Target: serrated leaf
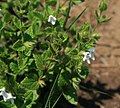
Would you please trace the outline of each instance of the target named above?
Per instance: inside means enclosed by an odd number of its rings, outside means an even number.
[[[26,108],[31,108],[32,104],[36,103],[35,102],[35,99],[36,101],[38,97],[39,97],[36,90],[29,90],[24,94],[25,100],[25,102]]]
[[[26,67],[28,59],[27,57],[25,58],[24,59],[19,57],[18,60],[18,67],[21,71],[22,70]]]
[[[34,21],[32,24],[32,32],[34,37],[38,36],[36,35],[41,35],[40,26],[41,25],[40,22],[41,24],[40,20],[38,23],[38,21]]]
[[[65,85],[69,85],[70,83],[70,81],[71,77],[69,72],[65,70],[61,70],[61,73],[58,79],[58,86],[61,88],[65,86]]]
[[[30,55],[31,57],[32,49],[34,48],[28,48],[30,47],[26,48],[24,52],[25,56],[29,57]]]
[[[68,87],[64,87],[63,90],[63,95],[67,101],[74,105],[77,105],[78,101],[76,90],[72,87],[68,86],[70,87],[66,86]]]
[[[25,77],[23,81],[21,82],[21,86],[22,86],[26,89],[33,90],[37,90],[39,88],[39,84],[38,81],[32,78]]]
[[[41,71],[43,67],[43,65],[42,67],[43,63],[41,55],[37,54],[33,54],[33,55],[37,69],[39,71]]]
[[[32,100],[33,101],[37,99],[38,97],[37,91],[35,90],[28,90],[24,95],[25,99],[28,100]]]
[[[16,17],[14,17],[14,20],[13,18],[15,26],[19,29],[21,28],[21,23],[20,19],[19,19]]]
[[[12,48],[17,51],[24,51],[25,50],[25,46],[23,46],[23,42],[21,40],[17,40],[13,45]]]
[[[68,84],[67,83],[62,75],[60,75],[58,79],[58,85],[60,88],[66,85],[64,84]]]
[[[0,61],[0,73],[3,72],[4,72],[4,73],[8,71],[8,68],[6,64],[1,60]]]
[[[35,43],[36,42],[28,41],[24,43],[24,46],[27,47],[32,47]]]
[[[18,71],[18,65],[12,62],[10,64],[10,69],[15,73],[19,72]]]

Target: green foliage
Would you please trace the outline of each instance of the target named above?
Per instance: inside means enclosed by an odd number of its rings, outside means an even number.
[[[73,0],[74,5],[75,4],[78,4],[84,2],[86,0]]]
[[[76,26],[75,25],[80,18],[84,13],[86,11],[87,7],[81,11],[75,19],[67,27],[67,23],[70,17],[69,14],[71,9],[73,5],[81,4],[85,0],[68,0],[68,8],[64,9],[64,4],[61,4],[60,0],[46,0],[42,2],[38,0],[10,0],[0,2],[0,6],[1,10],[0,12],[3,16],[0,19],[0,88],[5,87],[7,91],[11,92],[12,94],[16,96],[15,103],[12,105],[9,100],[5,101],[1,99],[0,102],[0,108],[35,108],[37,105],[37,108],[53,108],[61,97],[62,94],[71,104],[77,105],[77,98],[76,89],[78,89],[81,81],[87,77],[89,70],[85,63],[83,63],[83,52],[85,52],[96,45],[96,41],[102,36],[95,32],[95,27],[91,26],[90,22],[86,22],[80,25]],[[98,24],[101,23],[106,22],[110,20],[110,18],[106,18],[103,13],[107,8],[107,0],[102,0],[100,3],[99,8],[96,12],[96,17]],[[48,21],[49,15],[53,15],[56,19],[54,24]],[[52,22],[54,18],[52,16]]]
[[[97,11],[96,9],[95,15],[96,13],[96,18],[98,23],[103,23],[107,22],[112,18],[107,18],[106,15],[105,16],[103,12],[107,10],[108,0],[101,0],[100,4],[99,5],[99,10]]]

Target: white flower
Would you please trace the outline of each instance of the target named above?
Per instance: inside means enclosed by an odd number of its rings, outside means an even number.
[[[95,60],[94,54],[95,48],[92,48],[88,50],[90,53],[92,61],[93,60]]]
[[[86,61],[89,65],[90,63],[90,59],[95,60],[94,54],[95,48],[92,48],[87,51],[89,52],[83,52],[84,58],[83,56],[83,61]]]
[[[54,16],[50,15],[48,19],[48,23],[49,22],[53,25],[55,25],[56,21],[56,18]]]
[[[4,86],[1,90],[0,88],[0,96],[3,96],[3,99],[4,101],[11,100],[11,103],[14,104],[14,99],[16,99],[16,97],[13,97],[11,93],[8,93],[6,92]]]
[[[83,61],[86,61],[89,65],[90,63],[90,56],[91,58],[90,52],[83,52],[84,58],[83,56]]]
[[[0,18],[3,16],[0,12]],[[0,10],[1,12],[1,8]]]
[[[5,98],[4,96],[2,97],[6,99],[4,100],[11,100],[11,103],[14,104],[14,99],[16,99],[16,97],[13,97],[11,93],[6,93],[6,94]]]

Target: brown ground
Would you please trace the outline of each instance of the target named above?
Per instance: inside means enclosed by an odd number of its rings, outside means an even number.
[[[101,39],[97,42],[98,44],[96,48],[95,57],[96,55],[96,61],[94,61],[91,65],[91,69],[92,73],[90,73],[86,81],[84,81],[82,85],[85,86],[78,90],[79,102],[78,108],[120,108],[120,35],[120,10],[120,0],[110,0],[107,12],[105,13],[109,16],[112,17],[111,21],[98,27],[98,32],[104,35]],[[90,5],[90,9],[83,15],[81,20],[80,18],[79,24],[84,21],[88,21],[95,25],[95,22],[93,14],[95,12],[92,10],[100,0],[92,0],[95,2]],[[81,10],[84,6],[85,4],[85,2],[82,7],[74,7],[74,8],[71,13],[72,13],[72,17],[73,16],[71,20],[73,20]]]

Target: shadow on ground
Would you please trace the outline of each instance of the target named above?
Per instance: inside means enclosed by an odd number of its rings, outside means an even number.
[[[106,89],[105,85],[106,87],[106,84],[104,83],[102,83],[98,81],[97,80],[96,84],[94,84],[90,81],[88,81],[85,83],[82,82],[80,85],[80,89],[78,93],[79,96],[78,99],[79,104],[78,104],[77,108],[104,108],[103,102],[101,101],[105,100],[103,101],[107,100],[112,99],[114,95],[118,93],[119,95],[120,93],[120,85],[118,88],[114,89]]]

